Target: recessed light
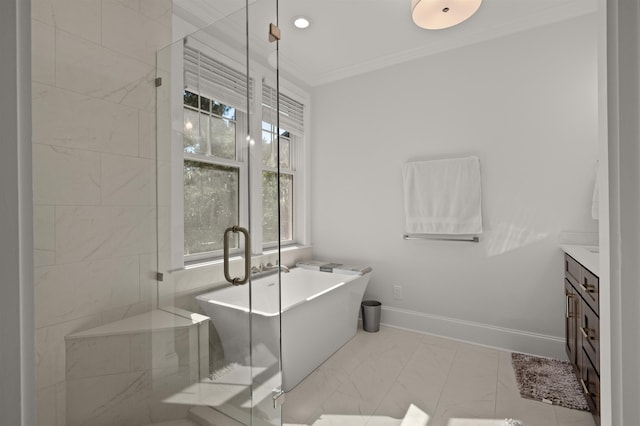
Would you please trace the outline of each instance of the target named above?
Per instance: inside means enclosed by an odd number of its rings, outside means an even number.
[[[295,18],[294,18],[293,22],[294,26],[300,29],[304,29],[309,27],[310,23],[309,19],[303,16],[299,16]]]

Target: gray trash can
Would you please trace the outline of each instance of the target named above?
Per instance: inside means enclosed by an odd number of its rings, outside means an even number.
[[[381,302],[373,300],[366,300],[361,302],[361,307],[363,322],[363,329],[368,332],[378,332],[380,327]]]

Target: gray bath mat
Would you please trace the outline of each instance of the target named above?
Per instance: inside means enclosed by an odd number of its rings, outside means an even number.
[[[524,397],[573,409],[588,411],[588,406],[580,385],[573,371],[572,365],[567,361],[544,358],[518,353],[512,353],[512,363],[521,397]]]

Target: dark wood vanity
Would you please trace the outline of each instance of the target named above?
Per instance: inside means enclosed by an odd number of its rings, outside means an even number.
[[[564,285],[566,301],[565,324],[566,346],[566,352],[573,366],[597,425],[600,426],[600,348],[599,337],[600,333],[599,320],[599,280],[597,276],[570,255],[565,253],[564,258]]]

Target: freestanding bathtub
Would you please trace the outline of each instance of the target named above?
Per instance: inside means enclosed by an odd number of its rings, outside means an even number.
[[[283,391],[289,391],[356,334],[360,305],[371,274],[369,267],[362,273],[348,273],[324,272],[294,267],[290,272],[281,274],[282,377]],[[230,286],[197,296],[197,302],[211,319],[221,341],[226,361],[249,365],[249,292],[246,286]],[[251,361],[254,367],[269,367],[278,362],[280,322],[278,318],[278,274],[252,280],[252,299],[253,311],[251,327],[252,355]]]

